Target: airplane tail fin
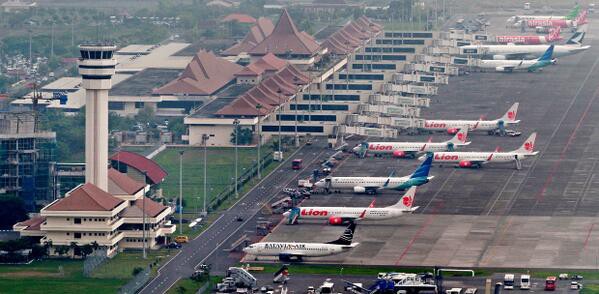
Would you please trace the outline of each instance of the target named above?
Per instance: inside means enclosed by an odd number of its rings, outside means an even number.
[[[581,6],[578,4],[576,4],[576,5],[568,15],[566,15],[566,19],[571,20],[575,19],[579,14],[580,12]]]
[[[413,178],[428,177],[431,165],[432,165],[433,155],[432,153],[428,153],[426,159],[416,170],[409,178]]]
[[[397,203],[389,207],[394,208],[402,209],[404,211],[412,211],[416,208],[413,208],[414,201],[415,199],[415,195],[417,188],[416,186],[411,186],[405,193]]]
[[[461,128],[460,129],[460,130],[456,133],[452,139],[448,141],[448,143],[452,143],[455,145],[467,145],[468,143],[466,142],[468,133],[468,127],[466,126]]]
[[[505,122],[511,123],[515,123],[517,122],[516,120],[519,104],[519,102],[515,102],[500,119],[501,120]]]
[[[554,48],[554,44],[550,45],[543,55],[537,60],[539,61],[551,61],[553,54]]]
[[[524,142],[518,149],[514,151],[515,153],[530,154],[535,154],[538,153],[534,151],[535,143],[536,138],[537,134],[536,132],[533,132]]]
[[[583,40],[585,36],[588,26],[587,24],[582,24],[584,25],[579,26],[577,30],[570,38],[566,43],[567,44],[573,44],[582,45]]]
[[[562,39],[561,36],[561,27],[557,26],[558,27],[552,27],[549,32],[549,33],[546,38],[548,42],[552,42],[559,41]]]
[[[340,237],[340,238],[334,241],[328,242],[327,244],[339,245],[343,245],[348,246],[352,244],[352,242],[356,225],[354,222],[351,222],[344,232]]]
[[[575,19],[574,21],[576,25],[582,25],[587,23],[587,11],[585,10],[583,10]]]

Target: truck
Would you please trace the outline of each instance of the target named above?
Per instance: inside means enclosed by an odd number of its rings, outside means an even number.
[[[503,288],[506,290],[513,290],[514,288],[514,274],[505,274],[504,279]]]
[[[547,276],[545,283],[545,288],[544,286],[545,291],[554,291],[556,290],[557,278],[554,276],[549,276],[548,278]]]
[[[520,289],[523,290],[529,290],[530,288],[530,275],[524,274],[525,275],[521,275],[520,280]]]

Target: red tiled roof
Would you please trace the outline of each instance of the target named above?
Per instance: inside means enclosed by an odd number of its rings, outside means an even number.
[[[126,208],[123,214],[124,217],[143,217],[142,210],[143,212],[144,201],[145,203],[145,211],[146,217],[155,217],[164,211],[167,207],[146,197],[141,198],[135,201],[133,206]]]
[[[253,55],[264,55],[271,52],[277,55],[283,55],[289,53],[311,55],[318,51],[320,45],[307,33],[299,32],[285,8],[282,13],[277,24],[272,33],[252,49],[248,52]]]
[[[29,219],[15,224],[15,226],[21,226],[25,227],[24,230],[39,231],[42,223],[45,222],[46,218],[42,216],[38,215]]]
[[[160,183],[167,176],[167,172],[160,167],[157,163],[152,160],[145,157],[136,153],[125,151],[121,151],[111,156],[110,160],[120,162],[136,169],[141,172],[145,171],[149,179],[154,183]]]
[[[344,27],[333,34],[323,42],[322,46],[328,48],[329,51],[334,54],[346,54],[353,51],[365,41],[373,37],[381,31],[382,27],[379,25],[374,23],[365,17],[361,17],[344,26]]]
[[[211,95],[225,86],[233,80],[235,74],[242,70],[242,66],[228,61],[221,58],[208,51],[200,50],[194,57],[185,70],[179,77],[160,88],[155,91],[160,94],[177,94],[200,95]]]
[[[215,114],[220,115],[261,116],[268,114],[276,108],[280,104],[284,103],[289,100],[290,96],[295,95],[298,89],[297,85],[307,84],[309,78],[292,65],[289,65],[272,76],[265,79],[259,84],[240,96],[228,105],[224,107]],[[258,111],[255,107],[258,103],[263,107]]]
[[[224,22],[228,22],[235,21],[241,23],[247,23],[251,24],[256,23],[256,19],[253,17],[249,15],[240,13],[233,13],[226,16],[221,20]]]
[[[47,211],[111,211],[124,201],[102,190],[96,186],[90,183],[85,183],[70,192],[67,197],[60,199],[44,209]]]
[[[271,20],[267,18],[262,17],[257,20],[255,25],[251,27],[249,31],[243,40],[222,52],[222,55],[227,56],[233,56],[238,55],[243,52],[249,52],[253,48],[259,43],[263,41],[267,36],[271,34],[274,28],[274,25]]]
[[[274,72],[278,71],[283,68],[287,65],[286,61],[277,57],[273,53],[269,53],[264,56],[258,60],[251,64],[247,66],[240,72],[235,75],[240,76],[257,76],[261,75],[265,72]]]
[[[124,192],[128,195],[133,195],[143,189],[145,185],[133,179],[125,174],[120,172],[113,168],[109,168],[108,172],[109,188],[109,192],[116,195],[120,194]],[[115,185],[113,186],[109,184]]]

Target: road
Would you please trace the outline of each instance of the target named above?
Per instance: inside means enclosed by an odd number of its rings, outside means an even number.
[[[281,189],[297,179],[299,175],[308,175],[321,156],[329,149],[325,149],[326,139],[315,139],[313,145],[301,147],[293,157],[303,159],[304,165],[303,170],[290,172],[290,158],[277,169],[270,174],[225,212],[211,225],[202,233],[183,247],[180,252],[158,270],[158,275],[143,288],[139,293],[164,293],[180,279],[189,277],[194,271],[196,266],[202,263],[209,263],[216,265],[227,266],[231,263],[223,264],[214,261],[228,259],[228,254],[224,250],[233,242],[241,237],[247,229],[255,230],[260,210],[266,204],[279,193]],[[237,216],[242,216],[243,222],[237,221]],[[227,268],[221,268],[213,270],[222,270]]]

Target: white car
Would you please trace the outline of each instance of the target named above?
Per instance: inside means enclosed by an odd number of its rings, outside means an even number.
[[[582,284],[575,281],[572,281],[570,284],[570,289],[573,290],[578,290],[582,289],[583,285]]]

